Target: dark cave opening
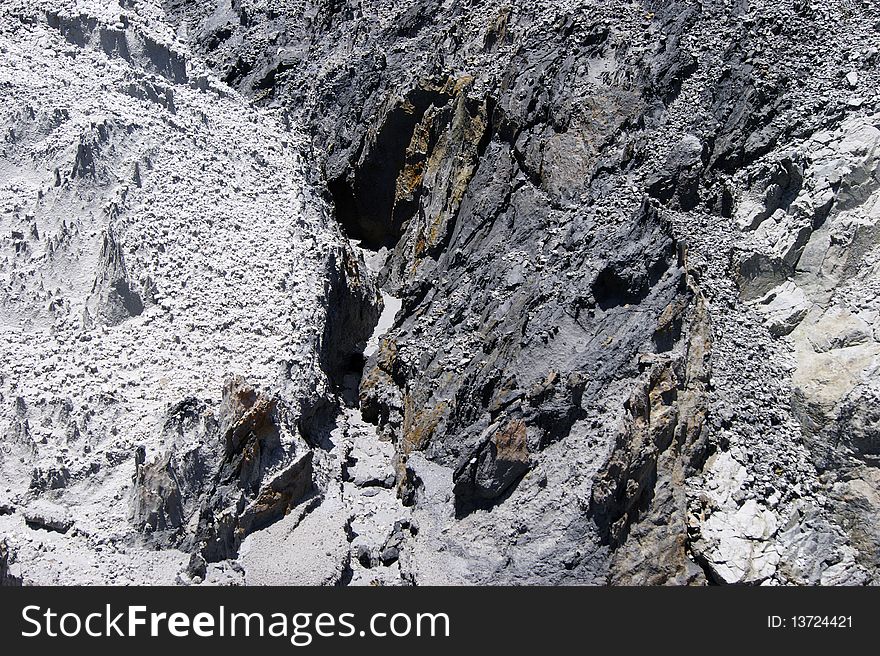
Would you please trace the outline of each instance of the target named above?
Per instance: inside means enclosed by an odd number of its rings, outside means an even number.
[[[337,220],[349,238],[360,241],[362,246],[370,250],[378,250],[384,247],[393,248],[403,233],[406,223],[418,208],[418,193],[407,193],[402,187],[418,186],[415,181],[405,180],[410,145],[417,127],[431,106],[442,107],[448,103],[451,96],[442,92],[418,88],[409,92],[404,100],[388,112],[378,129],[375,139],[358,163],[354,164],[340,175],[328,180],[327,187],[334,205]]]

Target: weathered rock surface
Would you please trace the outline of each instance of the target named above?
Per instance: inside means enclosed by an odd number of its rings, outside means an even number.
[[[319,448],[336,403],[335,383],[366,341],[379,314],[376,287],[315,188],[308,183],[304,163],[308,150],[298,130],[285,128],[274,113],[255,109],[188,59],[186,44],[175,43],[158,3],[134,3],[128,11],[109,1],[76,8],[63,2],[15,3],[0,8],[4,141],[0,152],[3,274],[0,307],[2,331],[2,482],[15,511],[0,517],[3,532],[24,568],[24,582],[173,582],[194,553],[209,564],[235,557],[243,537],[276,521],[307,497],[322,474],[311,449]]]
[[[331,584],[861,584],[878,582],[880,489],[878,244],[880,135],[877,11],[870,3],[556,0],[531,5],[483,0],[234,2],[13,0],[0,10],[2,104],[0,325],[6,338],[0,382],[1,477],[9,500],[0,525],[26,584],[75,577],[61,562],[104,563],[87,581]]]

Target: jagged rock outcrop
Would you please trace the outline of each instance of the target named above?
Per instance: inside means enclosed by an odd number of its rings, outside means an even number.
[[[116,325],[129,318],[140,315],[144,309],[144,303],[140,295],[128,278],[123,254],[115,237],[110,233],[105,233],[100,256],[100,278],[96,278],[92,288],[92,293],[86,301],[84,312],[84,323],[90,325],[94,322],[111,326]]]
[[[28,581],[52,582],[95,553],[114,553],[98,580],[337,584],[853,584],[876,583],[880,571],[877,346],[878,55],[875,8],[819,2],[500,2],[307,0],[281,4],[255,0],[204,2],[14,0],[0,9],[4,94],[0,104],[0,171],[19,171],[2,179],[0,319],[10,371],[0,372],[2,462],[12,508],[0,521]],[[54,559],[15,536],[46,535],[65,558]]]
[[[100,16],[86,13],[68,13],[64,11],[47,10],[45,14],[45,18],[49,27],[57,29],[66,40],[82,48],[94,48],[102,50],[108,57],[118,57],[135,65],[138,69],[163,76],[174,83],[187,82],[186,60],[183,54],[171,46],[158,40],[151,34],[138,30],[136,26],[131,24],[129,16],[124,13],[119,14],[115,23],[111,24],[102,20]],[[120,3],[120,7],[125,7],[124,3]]]
[[[229,382],[225,388],[219,424],[219,438],[222,445],[219,461],[212,468],[213,482],[199,510],[198,525],[194,538],[203,556],[210,561],[227,559],[236,555],[242,539],[250,532],[263,527],[285,515],[312,487],[312,453],[302,442],[298,443],[282,407],[273,399],[261,394],[238,378]]]
[[[688,479],[701,471],[710,449],[706,424],[708,408],[707,394],[711,371],[712,334],[708,309],[704,298],[698,293],[692,308],[682,303],[667,308],[660,330],[670,323],[688,321],[687,341],[656,357],[644,357],[642,364],[644,374],[625,405],[628,415],[621,424],[612,454],[597,477],[591,496],[590,511],[598,523],[602,536],[614,549],[613,583],[632,585],[682,584],[704,581],[704,573],[693,561],[688,536]]]
[[[10,569],[10,553],[7,545],[5,541],[0,541],[0,587],[13,587],[21,585],[21,580],[12,573]]]

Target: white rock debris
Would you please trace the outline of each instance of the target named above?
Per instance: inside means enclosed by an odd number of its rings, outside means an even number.
[[[19,19],[15,2],[0,6],[0,128],[4,136],[0,158],[0,363],[1,496],[12,512],[0,516],[0,529],[28,583],[173,583],[190,558],[184,552],[138,546],[129,504],[137,448],[143,447],[148,461],[169,447],[161,426],[168,408],[188,397],[202,402],[209,412],[219,407],[225,382],[240,375],[252,386],[298,402],[329,385],[320,365],[329,266],[348,246],[314,189],[307,184],[302,155],[308,152],[303,135],[282,125],[277,114],[257,109],[208,74],[190,70],[188,80],[170,79],[119,50],[107,53],[100,43],[108,33],[175,47],[157,5],[139,3],[137,14],[121,10],[117,2],[30,3],[49,13],[32,12]],[[267,581],[257,538],[243,562],[256,562],[253,581]],[[50,12],[59,12],[61,28],[53,27]],[[281,439],[302,444],[302,437],[290,433]],[[290,572],[284,581],[309,583]],[[282,531],[292,515],[271,530]],[[341,548],[348,544],[340,525]],[[115,27],[122,14],[125,29]],[[332,516],[329,503],[320,512]]]

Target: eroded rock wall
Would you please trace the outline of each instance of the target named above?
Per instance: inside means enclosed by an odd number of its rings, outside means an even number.
[[[14,1],[4,12],[6,69],[63,64],[47,87],[10,75],[4,109],[5,289],[2,304],[11,373],[3,373],[4,476],[13,483],[1,526],[91,559],[113,534],[110,580],[131,568],[120,549],[146,549],[182,582],[330,583],[861,584],[877,581],[876,245],[878,11],[841,0],[502,3],[495,0],[409,2],[338,0],[84,3]],[[43,556],[29,581],[58,580],[60,566]],[[36,550],[16,537],[11,549],[19,563]],[[97,504],[114,508],[100,523],[93,518]],[[33,335],[50,335],[44,354]]]

